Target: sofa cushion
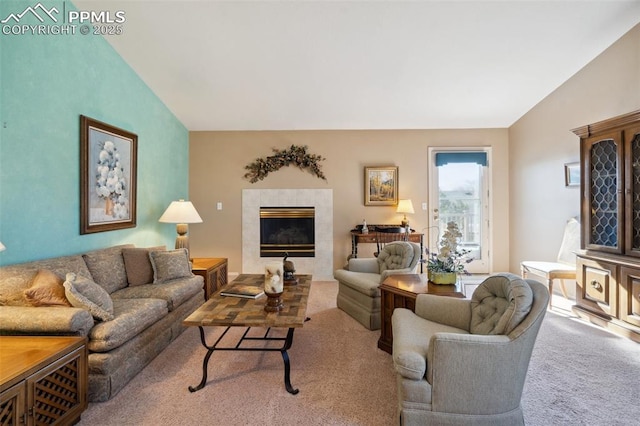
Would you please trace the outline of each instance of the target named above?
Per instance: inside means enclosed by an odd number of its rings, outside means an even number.
[[[410,243],[402,241],[397,241],[385,245],[377,257],[379,268],[379,273],[388,270],[394,270],[408,268],[411,264],[413,259],[414,253],[412,245]]]
[[[471,314],[470,333],[475,334],[494,335],[509,334],[530,312],[533,301],[533,293],[527,282],[515,274],[503,273],[494,275],[488,278],[474,291],[471,302]]]
[[[116,299],[114,302],[114,317],[112,320],[96,324],[89,333],[88,349],[93,352],[107,352],[122,345],[136,336],[148,327],[155,323],[168,314],[167,302],[159,299]]]
[[[64,285],[66,297],[74,307],[82,308],[88,310],[94,318],[104,321],[108,321],[113,319],[113,303],[111,298],[107,292],[100,286],[87,278],[72,273],[68,273]]]
[[[133,245],[121,245],[89,252],[83,255],[85,261],[94,281],[105,289],[109,294],[128,285],[127,278],[124,262],[122,255],[122,249],[133,247]]]
[[[122,248],[122,254],[126,271],[127,281],[130,286],[134,286],[152,283],[153,281],[153,269],[149,255],[151,251],[159,251],[166,250],[166,246],[157,246],[159,247],[139,248]]]
[[[380,282],[380,275],[375,273],[356,272],[342,269],[334,271],[334,278],[340,282],[340,284],[344,285],[356,291],[371,297],[380,297],[380,292],[379,288]]]
[[[65,296],[65,289],[63,285],[64,280],[51,271],[45,270],[40,270],[34,278],[30,287],[24,291],[25,300],[32,306],[64,306],[68,307],[72,306]]]
[[[150,252],[150,258],[154,273],[154,283],[160,283],[179,278],[188,277],[192,275],[191,267],[186,249],[183,248],[169,251],[154,251]]]
[[[110,295],[114,300],[127,299],[135,299],[154,298],[166,301],[168,310],[172,311],[199,292],[204,294],[202,277],[193,275],[187,278],[182,278],[161,283],[150,284],[128,287],[117,291]]]

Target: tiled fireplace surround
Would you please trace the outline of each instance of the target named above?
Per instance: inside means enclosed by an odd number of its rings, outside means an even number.
[[[263,273],[265,264],[274,261],[274,258],[260,258],[260,207],[315,207],[315,257],[308,258],[300,257],[289,258],[294,262],[297,274],[313,274],[313,280],[320,281],[333,280],[333,193],[331,189],[243,189],[242,194],[242,273]]]

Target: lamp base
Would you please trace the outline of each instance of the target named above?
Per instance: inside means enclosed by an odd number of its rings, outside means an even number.
[[[407,228],[409,226],[409,222],[406,218],[401,221],[401,225],[403,228]]]

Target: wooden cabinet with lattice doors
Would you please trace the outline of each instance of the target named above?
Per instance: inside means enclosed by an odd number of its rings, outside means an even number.
[[[581,250],[578,254],[578,267],[575,310],[578,314],[640,342],[640,294],[636,271],[640,271],[640,110],[572,130],[581,138]]]
[[[209,300],[212,294],[219,290],[228,283],[228,273],[227,258],[192,258],[192,271],[194,274],[202,276],[204,280],[205,300]]]
[[[73,424],[79,421],[81,414],[87,407],[87,384],[88,376],[86,338],[80,337],[15,336],[0,336],[0,417],[0,425],[62,425]]]

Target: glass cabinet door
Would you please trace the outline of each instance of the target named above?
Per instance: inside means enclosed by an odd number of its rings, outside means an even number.
[[[640,257],[640,125],[636,128],[625,130],[625,146],[626,158],[629,163],[625,165],[625,209],[626,213],[625,222],[625,254],[633,256]]]
[[[586,139],[585,144],[585,161],[584,165],[585,179],[584,197],[589,201],[584,204],[583,219],[585,223],[584,241],[586,249],[590,249],[615,253],[621,253],[623,240],[622,229],[623,229],[622,216],[624,198],[622,192],[623,181],[622,168],[622,146],[621,135],[618,131],[607,135]]]

